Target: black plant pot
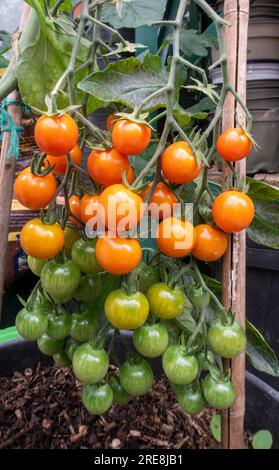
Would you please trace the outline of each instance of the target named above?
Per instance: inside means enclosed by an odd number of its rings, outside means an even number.
[[[246,405],[245,428],[253,433],[263,428],[267,429],[273,434],[274,448],[279,448],[279,426],[278,422],[279,408],[279,393],[271,387],[248,371],[246,374]],[[50,365],[53,363],[52,359],[45,356],[40,353],[35,342],[28,342],[21,339],[17,339],[0,344],[0,376],[12,376],[15,371],[23,371],[27,368],[36,368],[38,362],[44,365]],[[159,376],[162,372],[160,360],[154,360],[150,362],[156,375]],[[121,361],[123,359],[123,354],[120,343],[116,341],[115,346],[115,352]],[[129,333],[127,335],[129,340]]]

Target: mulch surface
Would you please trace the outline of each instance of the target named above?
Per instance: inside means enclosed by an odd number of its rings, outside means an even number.
[[[0,448],[26,449],[43,448],[49,449],[92,448],[96,449],[117,448],[187,449],[200,449],[217,447],[209,429],[210,413],[208,409],[197,417],[192,418],[181,411],[164,379],[157,380],[154,384],[152,391],[145,396],[134,399],[126,406],[114,405],[107,413],[100,417],[91,416],[81,404],[81,386],[74,378],[70,369],[61,369],[54,367],[39,367],[35,370],[27,369],[22,373],[16,372],[12,378],[0,378]]]

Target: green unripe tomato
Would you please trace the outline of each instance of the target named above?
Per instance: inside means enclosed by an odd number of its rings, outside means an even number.
[[[56,340],[52,338],[46,333],[44,333],[37,341],[38,347],[40,351],[44,354],[48,356],[53,356],[57,353],[61,352],[63,349],[64,343],[64,339]]]
[[[65,309],[61,308],[62,309],[59,309],[57,313],[53,312],[53,313],[48,315],[48,322],[47,333],[50,337],[54,339],[59,340],[64,338],[69,334],[72,322],[72,318],[71,316]]]
[[[111,406],[113,402],[113,393],[112,389],[110,385],[106,383],[107,384],[99,385],[100,384],[90,385],[88,384],[83,387],[82,394],[82,402],[85,407],[89,412],[90,414],[95,415],[101,415],[107,411]]]
[[[246,342],[246,337],[245,333],[243,329],[238,322],[234,321],[231,325],[224,325],[221,320],[217,319],[210,325],[208,332],[208,337],[209,343],[214,352],[219,355],[225,358],[232,358],[240,354],[245,350]]]
[[[96,349],[89,343],[84,343],[76,349],[73,355],[73,371],[77,379],[81,382],[87,384],[94,384],[99,382],[104,379],[108,371],[109,363],[109,359],[107,354],[104,349]]]
[[[46,314],[39,309],[28,310],[27,308],[23,308],[23,309],[19,311],[16,317],[16,321],[15,322],[17,330],[21,336],[25,339],[29,341],[33,341],[39,339],[46,330],[48,322]]]
[[[166,349],[168,345],[168,331],[165,325],[161,323],[156,323],[151,325],[145,324],[135,330],[132,337],[133,343],[136,350],[142,355],[146,357],[152,358],[157,357],[162,355]]]
[[[203,392],[206,400],[211,407],[218,409],[226,409],[232,406],[235,399],[235,389],[231,381],[227,379],[222,381],[222,379],[218,380],[214,379],[209,373],[203,380]]]
[[[182,290],[178,287],[173,288],[169,287],[166,283],[161,282],[155,284],[151,287],[149,289],[147,293],[147,298],[149,302],[150,307],[150,311],[156,316],[165,320],[169,320],[175,318],[181,314],[185,305],[185,296]]]
[[[191,383],[196,377],[198,373],[198,362],[195,356],[187,354],[179,345],[172,345],[167,348],[163,356],[162,363],[163,369],[169,381],[177,385],[185,385]]]

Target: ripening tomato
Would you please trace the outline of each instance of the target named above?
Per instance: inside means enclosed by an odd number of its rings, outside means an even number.
[[[31,256],[28,256],[27,258],[27,262],[30,269],[35,275],[40,276],[41,274],[42,269],[47,262],[49,260],[44,260],[35,258]]]
[[[77,125],[71,116],[66,113],[66,114],[55,116],[42,115],[38,120],[35,126],[34,134],[36,142],[39,148],[48,155],[59,156],[70,153],[77,144],[79,134]]]
[[[80,219],[81,214],[81,210],[80,208],[81,204],[80,200],[76,195],[72,195],[69,199],[69,206],[71,211],[74,215]],[[73,216],[69,216],[68,220],[72,222],[75,225],[79,225],[79,223]]]
[[[20,236],[20,242],[23,249],[30,256],[40,259],[50,259],[54,257],[62,250],[64,243],[64,233],[59,224],[56,223],[52,224],[45,224],[39,219],[32,219],[26,223],[22,229]]]
[[[116,121],[113,127],[112,132],[112,139],[114,147],[121,153],[125,155],[134,155],[139,154],[145,151],[149,144],[151,139],[151,130],[148,126],[144,124],[131,121],[124,119]]]
[[[209,262],[215,261],[223,256],[227,248],[227,238],[225,234],[209,225],[205,224],[200,224],[195,227],[196,241],[192,253],[196,258],[202,261]]]
[[[189,254],[192,250],[195,244],[196,238],[195,230],[193,226],[190,222],[179,219],[174,217],[169,218],[165,219],[159,224],[156,237],[158,246],[161,252],[168,256],[173,257],[183,257]]]
[[[162,282],[158,282],[149,288],[147,294],[147,298],[149,302],[150,308],[151,313],[164,320],[170,320],[176,317],[181,314],[185,305],[186,300],[184,295],[183,290],[178,287],[173,288]]]
[[[223,160],[234,162],[242,159],[248,156],[252,149],[252,143],[248,136],[243,129],[239,128],[230,128],[221,133],[217,141],[217,149],[218,153]]]
[[[166,179],[173,183],[178,184],[183,184],[188,183],[194,180],[199,174],[201,170],[201,165],[199,168],[198,166],[196,158],[190,147],[186,142],[182,141],[178,141],[169,146],[164,152],[162,156],[162,170],[164,175]]]
[[[85,224],[92,218],[97,216],[98,212],[99,199],[99,195],[96,195],[84,194],[80,201],[80,217],[83,223]]]
[[[48,164],[51,166],[49,167],[54,167],[52,171],[56,174],[63,176],[65,174],[67,167],[67,159],[66,155],[58,156],[47,155],[44,160],[44,165]],[[80,166],[82,161],[82,152],[78,145],[77,145],[71,150],[70,155],[71,159],[76,165]]]
[[[142,254],[141,246],[136,239],[127,239],[116,237],[111,237],[106,233],[100,238],[98,240],[96,244],[96,256],[99,263],[103,269],[112,274],[122,275],[130,272],[137,267],[141,260]]]
[[[111,292],[106,299],[104,307],[106,317],[113,326],[118,329],[133,330],[143,325],[147,318],[149,313],[149,304],[145,295],[138,291],[127,295],[122,289],[118,289]]]
[[[39,176],[32,174],[30,166],[22,170],[15,181],[14,188],[14,192],[17,199],[23,206],[29,209],[33,210],[37,210],[41,209],[45,207],[50,203],[54,196],[57,188],[56,180],[52,173],[50,173],[44,176]]]
[[[100,203],[103,210],[101,216],[106,227],[110,229],[114,233],[119,233],[132,228],[138,224],[143,215],[144,211],[143,201],[142,197],[124,186],[123,184],[116,184],[111,186],[110,186],[103,191],[100,196]]]
[[[156,187],[149,201],[149,205],[148,212],[153,218],[161,220],[161,219],[169,217],[173,214],[173,208],[174,204],[178,203],[178,199],[175,195],[163,182],[159,182]],[[146,199],[149,193],[153,183],[151,182],[142,194],[143,199]]]
[[[116,117],[112,114],[108,116],[106,120],[106,127],[108,131],[111,131],[113,128],[116,121]]]
[[[118,183],[122,183],[122,174],[125,173],[128,181],[130,184],[131,175],[128,174],[130,167],[127,157],[122,154],[114,148],[106,150],[92,150],[88,158],[87,163],[87,168],[90,175],[93,180],[98,184],[102,185],[107,186]]]
[[[239,191],[230,190],[232,191],[226,191],[218,195],[215,200],[212,207],[212,214],[215,222],[224,232],[231,233],[241,231],[250,225],[254,216],[254,205],[252,199],[247,195]]]

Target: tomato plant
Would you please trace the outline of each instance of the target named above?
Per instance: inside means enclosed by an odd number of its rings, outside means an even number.
[[[142,45],[128,42],[120,31],[131,21],[142,26],[146,14],[137,14],[143,5],[132,8],[124,2],[84,1],[84,14],[69,21],[62,12],[69,2],[57,1],[52,11],[34,0],[28,0],[34,11],[30,21],[37,36],[28,41],[21,35],[19,55],[9,68],[14,80],[8,85],[4,76],[0,82],[0,101],[4,100],[3,89],[18,89],[23,102],[31,107],[35,119],[34,136],[41,153],[35,155],[30,166],[21,171],[15,182],[14,193],[19,202],[30,210],[40,210],[40,216],[25,223],[20,236],[21,246],[28,256],[28,267],[41,279],[16,317],[16,328],[26,340],[37,340],[40,351],[49,356],[61,367],[72,366],[76,379],[83,383],[82,402],[90,413],[98,415],[108,410],[113,402],[125,404],[134,397],[149,392],[153,381],[152,368],[144,358],[162,358],[163,370],[182,409],[191,415],[200,414],[206,403],[221,410],[232,405],[236,394],[229,373],[223,374],[222,358],[233,358],[245,351],[246,342],[253,341],[247,355],[254,365],[278,375],[278,365],[263,337],[247,322],[248,337],[230,310],[220,303],[220,284],[204,273],[205,263],[218,261],[238,238],[228,236],[249,227],[249,237],[257,241],[267,240],[269,247],[278,246],[275,211],[279,198],[277,191],[250,178],[250,189],[239,175],[239,166],[233,163],[248,156],[254,143],[251,133],[251,114],[229,84],[223,37],[224,20],[203,0],[195,2],[214,22],[220,48],[222,80],[218,93],[208,80],[205,70],[190,61],[190,57],[196,57],[200,39],[206,51],[214,42],[197,34],[194,41],[184,40],[192,13],[191,2],[181,0],[167,32],[170,46],[163,51],[163,25],[158,26],[160,50],[156,56],[146,48],[143,54],[137,54]],[[223,108],[230,92],[247,117],[246,127],[232,128],[220,132]],[[222,187],[210,180],[211,168],[216,167],[217,153],[224,160],[230,176]],[[127,350],[124,363],[112,374],[108,372],[109,362],[115,358],[115,339]],[[109,118],[99,127],[92,111],[99,111]],[[132,345],[127,343],[122,330],[132,330]],[[159,21],[152,8],[148,8],[150,24]],[[103,12],[108,7],[112,18],[104,23]],[[114,13],[120,26],[116,31]],[[109,66],[97,68],[100,61]],[[124,15],[117,15],[123,6]],[[109,31],[108,38],[100,32]]]

